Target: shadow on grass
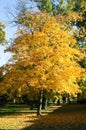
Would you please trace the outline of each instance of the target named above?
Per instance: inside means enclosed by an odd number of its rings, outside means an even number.
[[[46,115],[41,116],[37,117],[37,119],[36,120],[32,120],[32,122],[34,124],[27,126],[29,127],[26,127],[20,130],[86,130],[86,105],[83,105],[75,104],[73,105],[64,105],[58,109],[55,109],[53,112],[49,113]],[[28,124],[29,124],[30,121],[31,123],[31,120],[27,120]]]
[[[6,105],[2,107],[1,105],[0,110],[0,117],[11,116],[18,115],[31,114],[29,115],[36,114],[37,112],[37,108],[35,108],[32,110],[29,108],[31,107],[25,104],[6,104]],[[51,109],[47,111],[44,110],[41,112],[46,113],[50,113],[52,110],[54,106],[52,107],[51,108]],[[30,116],[30,117],[31,117],[32,116]]]
[[[13,116],[15,117],[16,120],[16,117],[17,116],[20,115],[24,115],[24,118],[26,118],[26,120],[22,121],[27,124],[27,127],[23,126],[20,130],[86,130],[86,105],[72,104],[69,105],[55,106],[50,107],[48,111],[42,111],[42,116],[36,116],[37,109],[36,111],[36,109],[32,110],[29,109],[29,106],[23,104],[19,105],[13,104],[10,105],[8,104],[4,107],[0,108],[0,117],[8,116],[8,118],[11,116]],[[16,115],[16,116],[15,116],[13,115]]]
[[[12,115],[10,116],[17,115],[18,115],[30,113],[36,113],[36,110],[30,110],[30,107],[28,105],[22,104],[6,104],[5,106],[1,107],[0,108],[0,117],[8,116]]]

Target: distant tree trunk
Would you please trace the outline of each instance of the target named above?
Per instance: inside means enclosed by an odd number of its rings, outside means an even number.
[[[43,90],[43,96],[42,105],[42,109],[43,109],[47,110],[48,100],[46,94],[46,90]]]
[[[38,104],[37,115],[41,115],[42,106],[43,96],[43,90],[39,90],[39,97],[38,101],[39,99]]]
[[[68,96],[68,104],[71,104],[70,98]]]
[[[45,101],[45,105],[44,109],[47,110],[48,106],[48,100],[47,97]]]
[[[42,109],[45,109],[45,99],[43,95],[42,104]]]
[[[30,104],[30,109],[33,110],[33,101],[31,99]]]
[[[71,103],[69,95],[67,95],[66,98],[66,103],[71,104]]]
[[[77,103],[79,103],[80,93],[78,93],[77,96]]]
[[[47,109],[47,105],[48,101],[46,97],[45,96],[44,94],[42,104],[42,109],[48,110]]]
[[[60,105],[60,99],[58,99],[57,104]]]
[[[16,103],[16,99],[14,97],[13,101],[14,105]]]

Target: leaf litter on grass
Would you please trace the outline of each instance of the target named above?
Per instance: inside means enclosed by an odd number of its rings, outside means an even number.
[[[37,117],[36,113],[21,113],[23,114],[16,113],[15,115],[11,115],[5,116],[0,117],[0,129],[5,129],[5,130],[9,129],[14,130],[12,129],[17,130],[19,129],[24,130],[45,130],[43,129],[48,130],[85,130],[86,128],[86,105],[78,105],[72,106],[74,105],[68,105],[70,106],[66,106],[60,107],[59,108],[60,109],[57,109],[58,107],[59,106],[57,106],[53,108],[52,109],[51,107],[52,111],[48,112],[47,114],[47,112],[42,114],[42,116]],[[51,112],[53,111],[54,109],[54,112]]]

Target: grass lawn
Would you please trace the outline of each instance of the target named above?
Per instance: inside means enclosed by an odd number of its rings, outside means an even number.
[[[86,105],[82,105],[74,104],[75,105],[71,105],[55,106],[49,107],[48,111],[44,111],[43,109],[42,114],[43,112],[42,116],[37,116],[36,113],[36,109],[32,110],[29,109],[28,106],[24,105],[19,105],[9,106],[9,105],[5,107],[1,108],[0,109],[0,130],[86,130]]]

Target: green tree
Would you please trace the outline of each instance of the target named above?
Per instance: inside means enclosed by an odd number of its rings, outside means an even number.
[[[51,12],[53,9],[53,5],[51,1],[52,0],[42,0],[41,6],[40,9],[45,10],[48,12]]]
[[[42,10],[44,10],[48,12],[52,12],[54,15],[57,14],[62,14],[63,15],[68,13],[72,11],[73,11],[73,10],[75,7],[76,4],[78,6],[77,2],[78,4],[79,2],[79,0],[78,1],[76,0],[75,1],[71,0],[43,0],[40,2],[41,1],[36,1],[38,4],[38,8]]]
[[[78,28],[79,32],[78,41],[82,43],[82,45],[86,45],[86,34],[85,36],[86,30],[86,1],[84,0],[82,0],[80,3],[78,10],[77,8],[77,13],[78,11],[81,15],[82,13],[82,20],[78,20],[76,24]]]

